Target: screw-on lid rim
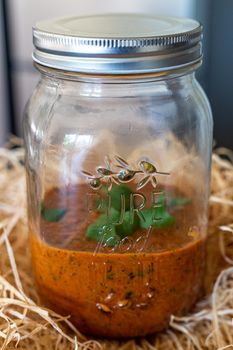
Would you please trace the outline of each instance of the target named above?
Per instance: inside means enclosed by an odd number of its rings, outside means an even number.
[[[156,72],[180,68],[199,62],[202,57],[201,39],[202,35],[202,26],[196,20],[172,17],[156,17],[144,15],[122,14],[109,15],[61,18],[37,23],[33,30],[33,41],[34,45],[33,58],[35,62],[48,67],[62,70],[96,74],[134,74]]]

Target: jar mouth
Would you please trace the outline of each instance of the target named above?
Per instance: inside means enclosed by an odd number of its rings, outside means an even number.
[[[34,45],[33,60],[41,65],[66,71],[79,72],[90,74],[104,74],[121,75],[155,73],[179,69],[200,62],[202,58],[202,47],[200,42],[202,37],[202,26],[197,21],[172,17],[155,17],[143,15],[135,15],[118,14],[112,15],[81,17],[73,17],[41,22],[37,24],[33,30],[33,41]],[[95,37],[90,27],[90,21],[97,32]],[[133,36],[133,31],[129,29],[134,26],[137,34]],[[121,31],[123,26],[125,33]],[[116,32],[112,33],[114,28]]]

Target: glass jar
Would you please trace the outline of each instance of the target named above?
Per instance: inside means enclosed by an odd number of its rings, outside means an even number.
[[[168,326],[171,314],[182,315],[192,308],[201,293],[204,270],[212,138],[212,118],[209,103],[195,76],[195,70],[201,65],[201,26],[194,20],[133,15],[106,15],[80,18],[76,17],[38,23],[34,29],[34,59],[42,77],[27,105],[24,123],[26,154],[29,228],[33,270],[37,289],[42,303],[65,315],[71,315],[71,320],[83,333],[107,337],[126,337],[141,336],[162,330]]]

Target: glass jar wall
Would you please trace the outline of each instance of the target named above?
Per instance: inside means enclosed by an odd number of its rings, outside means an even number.
[[[179,315],[188,311],[200,296],[204,271],[212,133],[211,111],[206,96],[195,78],[196,63],[175,71],[149,74],[113,75],[89,75],[52,69],[41,65],[36,65],[43,75],[28,104],[24,122],[26,154],[30,243],[35,281],[42,303],[65,315],[71,315],[71,319],[81,332],[106,337],[126,337],[146,335],[167,328],[171,314]]]

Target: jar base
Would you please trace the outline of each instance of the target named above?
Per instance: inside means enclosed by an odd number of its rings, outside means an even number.
[[[91,317],[87,318],[85,311],[82,306],[78,305],[73,300],[64,300],[64,297],[60,297],[48,290],[44,288],[39,293],[41,305],[45,306],[64,316],[64,317],[70,315],[69,319],[76,328],[83,334],[87,336],[92,337],[111,339],[128,339],[147,336],[163,331],[169,327],[170,316],[169,312],[165,315],[156,317],[153,320],[145,315],[146,309],[143,312],[128,316],[129,315],[127,310],[127,315],[123,316],[124,321],[116,324],[115,319],[112,314],[101,314],[101,322],[96,314]],[[195,305],[197,301],[203,295],[202,290],[200,290],[197,296],[190,296],[190,305],[184,309],[176,313],[176,316],[181,316],[187,314]],[[156,316],[156,309],[154,313]],[[146,318],[148,322],[145,322]]]

